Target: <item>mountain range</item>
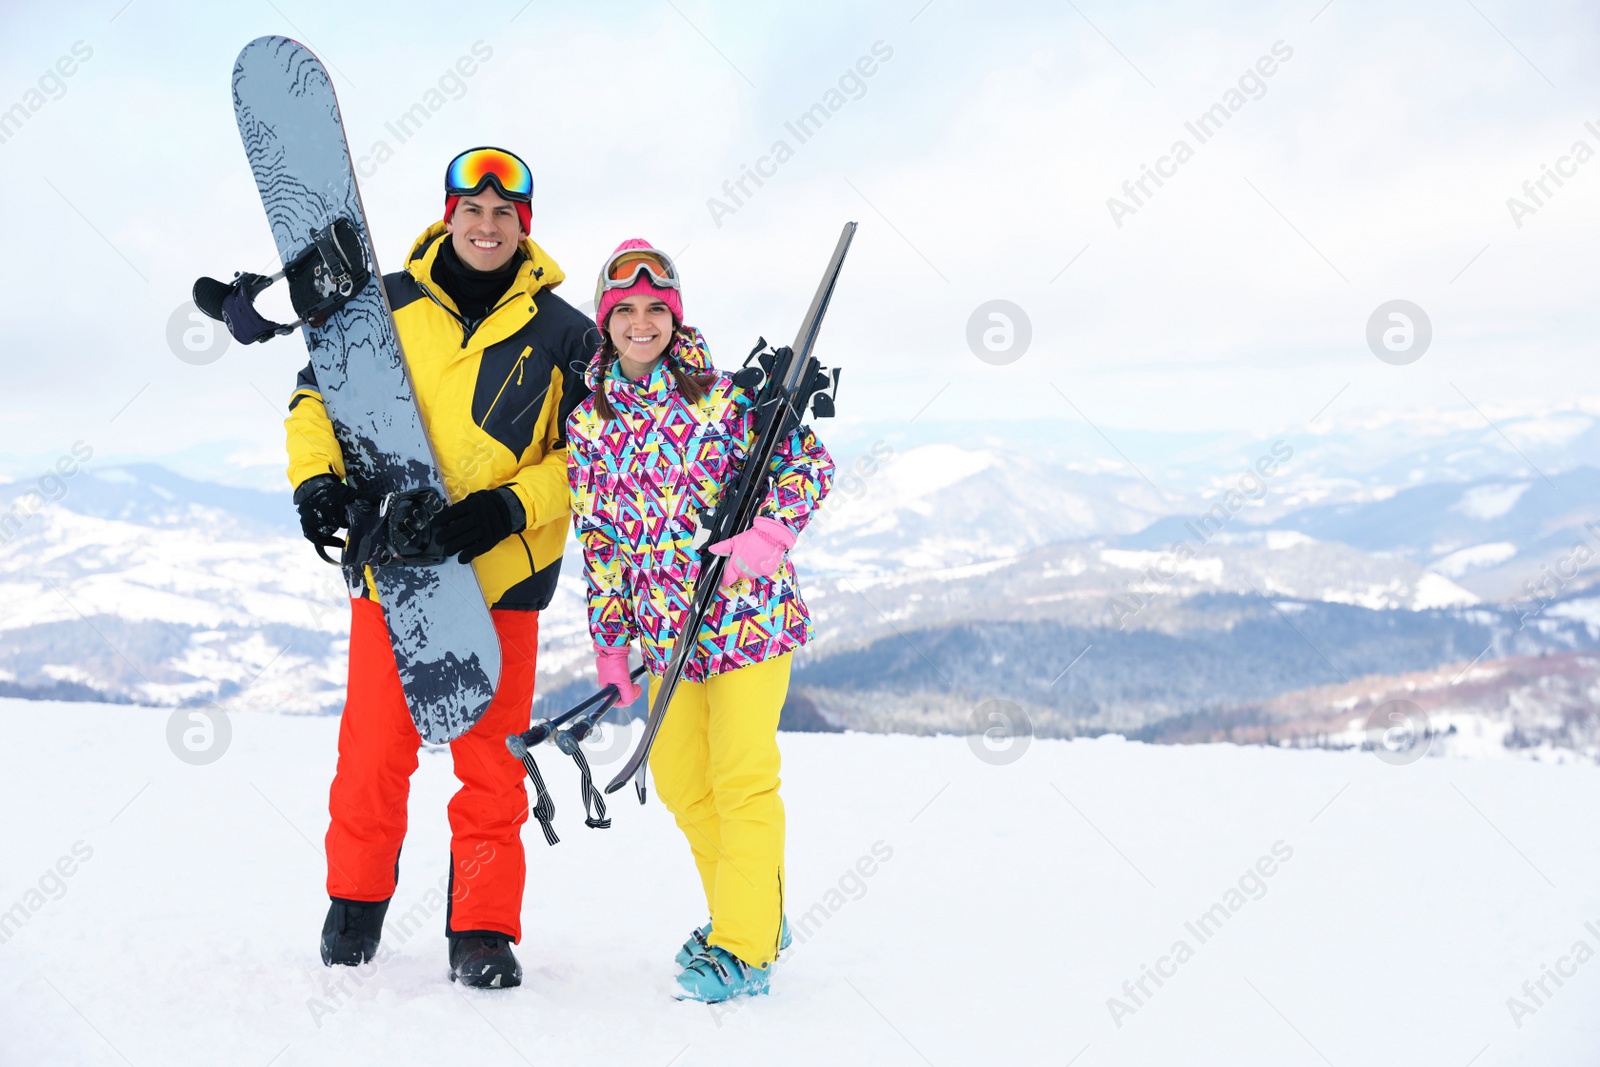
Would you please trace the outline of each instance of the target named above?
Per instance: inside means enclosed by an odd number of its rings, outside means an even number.
[[[1600,598],[1589,595],[1590,558],[1600,543],[1600,470],[1571,461],[1597,441],[1587,416],[1574,415],[1532,466],[1468,427],[1411,436],[1405,457],[1380,461],[1339,432],[1298,448],[1289,439],[1194,439],[1147,466],[1089,458],[1082,427],[1052,446],[1027,424],[995,435],[923,441],[908,431],[843,433],[835,489],[794,553],[819,637],[797,655],[788,727],[957,732],[969,729],[981,704],[1008,701],[1043,735],[1121,732],[1160,740],[1193,739],[1197,723],[1320,704],[1287,695],[1518,656],[1522,675],[1553,655],[1580,655],[1600,645]],[[90,464],[69,479],[0,483],[0,694],[328,714],[342,705],[347,613],[342,579],[301,540],[288,493],[195,479],[159,464]],[[593,686],[575,547],[541,628],[539,707],[557,710]],[[1247,479],[1277,449],[1273,473]]]

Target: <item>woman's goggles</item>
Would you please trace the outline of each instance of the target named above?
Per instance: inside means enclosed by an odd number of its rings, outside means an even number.
[[[679,289],[678,274],[672,260],[666,254],[654,249],[626,249],[613,255],[603,267],[597,287],[595,301],[597,307],[604,292],[633,286],[642,272],[656,288]]]

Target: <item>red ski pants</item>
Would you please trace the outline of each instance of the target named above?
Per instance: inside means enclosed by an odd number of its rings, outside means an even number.
[[[417,767],[421,741],[406,704],[381,607],[373,600],[353,599],[347,696],[340,727],[336,774],[330,790],[330,823],[325,842],[328,863],[327,890],[332,898],[369,902],[388,900],[395,892],[400,849],[406,832],[409,779]],[[538,612],[492,610],[502,652],[502,671],[494,699],[471,731],[450,743],[454,772],[461,785],[450,802],[452,878],[447,933],[493,932],[519,940],[525,863],[520,831],[529,814],[523,767],[505,747],[505,737],[529,728],[535,676]]]

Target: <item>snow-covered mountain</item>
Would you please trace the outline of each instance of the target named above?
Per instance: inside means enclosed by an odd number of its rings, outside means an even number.
[[[1134,532],[1162,517],[1182,510],[1190,501],[1180,494],[1158,492],[1143,482],[1103,470],[1079,470],[1024,453],[932,442],[902,452],[879,440],[862,453],[841,455],[833,489],[807,530],[802,557],[813,572],[856,576],[927,572],[1021,554],[1050,544]]]
[[[1527,756],[1558,762],[1576,759],[1600,762],[1600,657],[1592,652],[1557,652],[1540,655],[1488,658],[1391,676],[1373,675],[1349,682],[1284,693],[1268,700],[1210,713],[1174,717],[1141,734],[1145,739],[1185,743],[1223,741],[1337,749],[1370,748],[1379,741],[1372,732],[1397,727],[1408,734],[1401,743],[1420,744],[1432,755]]]
[[[0,684],[17,695],[92,694],[153,704],[197,703],[248,694],[248,706],[300,711],[337,709],[342,700],[343,672],[339,665],[348,631],[344,586],[336,571],[307,552],[286,497],[194,482],[153,466],[81,472],[67,484],[65,495],[33,511],[27,483],[0,494],[0,505],[21,518],[0,556]]]
[[[1164,493],[1212,500],[1227,491],[1276,445],[1293,453],[1268,480],[1273,489],[1262,513],[1272,515],[1309,506],[1380,499],[1417,485],[1553,475],[1595,463],[1600,455],[1600,397],[1566,398],[1539,408],[1502,409],[1492,404],[1436,409],[1359,406],[1344,410],[1345,395],[1322,412],[1305,411],[1305,421],[1284,423],[1259,432],[1138,430],[1091,425],[1067,412],[1061,419],[1027,420],[977,427],[969,422],[924,419],[891,425],[863,424],[829,428],[828,440],[844,449],[863,449],[880,440],[903,452],[939,441],[1032,456],[1051,464],[1079,470],[1113,472],[1131,480],[1146,477]]]
[[[1159,724],[1216,718],[1313,686],[1365,684],[1368,677],[1463,668],[1472,662],[1504,657],[1600,651],[1600,626],[1568,617],[1540,618],[1527,625],[1506,609],[1481,607],[1408,611],[1256,596],[1206,595],[1154,604],[1146,625],[1127,630],[1046,619],[957,621],[919,628],[904,624],[860,647],[814,655],[797,663],[793,681],[824,717],[852,729],[918,733],[962,732],[984,704],[999,700],[1028,721],[1037,735],[1066,737],[1114,732],[1166,740]]]
[[[795,716],[868,729],[959,729],[982,694],[1010,693],[1049,734],[1139,728],[1169,717],[1202,714],[1368,673],[1418,671],[1492,647],[1495,656],[1587,648],[1600,632],[1600,603],[1585,592],[1587,573],[1576,573],[1540,601],[1499,605],[1480,579],[1493,569],[1511,577],[1588,529],[1600,474],[1588,467],[1535,476],[1402,488],[1375,499],[1312,505],[1274,516],[1233,508],[1206,483],[1190,493],[1161,491],[1115,468],[1055,462],[1046,450],[1012,451],[990,442],[896,446],[880,437],[854,452],[842,450],[836,490],[796,550],[820,636],[798,659]],[[172,704],[220,701],[230,708],[329,713],[342,703],[347,612],[342,581],[301,540],[288,495],[189,479],[157,465],[85,468],[42,495],[37,481],[0,486],[0,694]],[[541,621],[540,698],[557,707],[586,692],[591,684],[579,560],[572,545],[554,603]],[[1033,692],[1091,644],[1095,651],[1048,693]],[[916,678],[928,648],[945,672]]]
[[[1493,477],[1404,488],[1374,500],[1304,507],[1249,529],[1302,535],[1345,544],[1366,553],[1411,561],[1490,599],[1527,598],[1524,583],[1551,583],[1546,599],[1583,573],[1592,556],[1600,555],[1600,469],[1584,466],[1543,476]],[[1152,550],[1192,536],[1191,530],[1203,515],[1167,517],[1118,543]]]

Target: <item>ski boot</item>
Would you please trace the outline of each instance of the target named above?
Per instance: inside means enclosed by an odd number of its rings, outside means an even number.
[[[694,930],[676,954],[675,961],[680,968],[687,966],[692,958],[710,948],[708,940],[713,924],[709,922],[703,926]],[[780,953],[792,945],[792,937],[786,915],[781,921],[778,949]]]
[[[373,958],[378,948],[384,917],[390,901],[362,902],[333,899],[321,934],[321,958],[325,965],[359,966]]]
[[[761,995],[769,993],[772,965],[757,967],[746,963],[719,946],[710,946],[693,958],[676,979],[680,990],[675,999],[719,1003],[741,995]]]
[[[470,935],[451,938],[449,956],[451,966],[450,978],[470,987],[481,988],[508,988],[521,985],[522,970],[511,949],[509,938],[501,935]]]

